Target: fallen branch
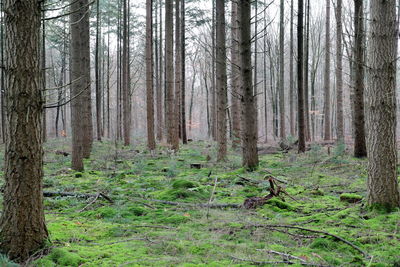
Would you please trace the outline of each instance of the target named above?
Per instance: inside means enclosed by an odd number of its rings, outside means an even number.
[[[211,208],[238,208],[236,209],[243,207],[239,204],[227,203],[226,204],[222,203],[214,203],[208,204],[200,203],[196,204],[181,202],[163,201],[165,200],[151,199],[144,198],[142,199],[138,198],[134,198],[133,200],[142,201],[146,201],[153,202],[170,205],[175,206],[183,206],[192,207]]]
[[[265,252],[265,253],[277,255],[281,256],[285,258],[285,260],[293,259],[301,261],[302,263],[306,263],[307,262],[303,259],[299,257],[289,254],[272,250],[256,249],[258,251]]]
[[[253,225],[253,227],[257,227],[274,228],[279,228],[294,229],[306,231],[310,232],[317,233],[332,237],[350,246],[362,254],[366,257],[368,257],[370,256],[359,247],[347,240],[346,240],[343,238],[334,234],[329,233],[324,231],[311,229],[297,226],[285,225]]]
[[[262,265],[273,264],[271,265],[281,264],[292,265],[297,263],[295,262],[286,260],[282,261],[257,261],[249,259],[246,259],[235,257],[231,255],[230,256],[233,260],[246,262],[250,262],[255,265]],[[315,263],[300,262],[299,264],[303,265],[304,266],[308,266],[323,267],[327,267],[327,265],[313,264]]]
[[[71,197],[82,198],[86,199],[91,198],[101,197],[111,203],[113,203],[113,200],[109,197],[103,193],[95,194],[89,194],[70,192],[48,192],[46,191],[42,193],[44,197],[55,197],[59,196],[64,197]]]
[[[96,197],[83,208],[82,209],[78,211],[78,213],[82,212],[88,208],[88,207],[96,202],[100,195],[101,194],[96,194]]]

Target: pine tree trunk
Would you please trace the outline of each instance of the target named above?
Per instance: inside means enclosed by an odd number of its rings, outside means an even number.
[[[310,28],[310,1],[306,0],[306,16],[305,14],[306,22],[305,36],[304,59],[304,105],[305,112],[304,110],[305,120],[305,137],[306,141],[310,141],[311,137],[310,128],[310,123],[309,100],[309,50]]]
[[[146,96],[147,118],[147,145],[150,151],[154,151],[156,146],[155,142],[154,125],[154,103],[153,80],[153,27],[152,23],[153,1],[151,0],[146,0]]]
[[[185,6],[185,1],[181,0],[181,32],[180,30],[181,38],[181,112],[181,132],[182,140],[183,144],[187,144],[186,118],[186,106],[185,108],[186,102],[186,71],[185,73],[186,67],[185,61],[186,57],[186,37],[185,30],[186,32],[185,25],[185,15],[186,11]]]
[[[102,136],[102,115],[101,113],[102,99],[101,83],[100,79],[101,75],[100,58],[100,54],[99,56],[100,50],[101,31],[100,18],[100,2],[101,1],[97,0],[96,7],[96,37],[95,60],[95,68],[96,90],[96,118],[97,140],[101,142]]]
[[[343,105],[343,57],[342,36],[343,32],[342,19],[342,0],[337,0],[337,4],[335,12],[336,18],[336,93],[337,115],[337,123],[336,121],[337,127],[337,140],[340,144],[344,142],[344,128]]]
[[[179,139],[181,139],[181,80],[182,76],[181,73],[182,69],[181,46],[181,36],[180,29],[181,31],[180,22],[180,0],[175,0],[175,99],[174,110],[175,122],[174,120],[175,125],[174,138],[173,146],[175,147],[179,146]]]
[[[177,150],[179,147],[179,143],[177,148],[175,138],[177,132],[175,124],[176,117],[175,114],[174,78],[173,53],[173,5],[172,0],[166,0],[165,5],[165,38],[166,54],[165,58],[166,70],[166,115],[167,137],[167,142],[171,145],[172,149]]]
[[[331,113],[330,107],[331,103],[330,102],[330,40],[330,30],[331,32],[330,25],[330,0],[326,0],[326,11],[325,34],[325,57],[324,90],[324,140],[331,140],[331,132],[330,111]]]
[[[241,122],[240,113],[240,87],[239,48],[239,33],[238,10],[238,5],[236,1],[232,1],[231,7],[232,11],[231,18],[231,73],[231,91],[232,129],[232,145],[235,149],[240,147],[240,130],[241,132],[240,126]]]
[[[163,138],[164,130],[164,118],[162,101],[163,97],[163,63],[162,65],[163,59],[162,34],[162,0],[160,0],[159,3],[159,23],[160,27],[159,36],[158,57],[156,57],[159,62],[159,69],[157,69],[158,74],[159,78],[156,91],[156,96],[157,116],[157,138],[160,142]]]
[[[251,44],[250,15],[251,13],[250,0],[240,0],[238,8],[241,25],[240,32],[240,53],[242,88],[242,126],[241,124],[242,132],[243,166],[250,170],[254,170],[259,164],[257,148],[257,121],[254,115],[257,112],[255,103],[256,99],[253,92],[252,77],[251,50]]]
[[[284,89],[285,91],[284,76],[284,0],[280,0],[280,17],[279,44],[279,86],[280,84],[279,93],[279,99],[280,121],[280,136],[281,140],[286,138],[285,117],[285,94]]]
[[[130,84],[129,61],[129,22],[128,18],[129,10],[129,0],[123,0],[123,38],[122,61],[122,89],[123,123],[123,133],[124,145],[129,147],[130,143],[131,121],[131,115],[130,92]]]
[[[218,155],[217,157],[218,161],[222,161],[226,159],[227,149],[227,111],[227,84],[226,61],[226,48],[225,17],[225,5],[224,1],[217,1],[216,4],[216,76],[217,78],[216,83],[218,112],[217,112],[218,150]]]
[[[290,112],[289,110],[290,129],[290,133],[292,137],[295,136],[295,126],[294,105],[294,40],[293,36],[294,20],[294,5],[293,0],[291,0],[290,19],[290,52],[289,73],[289,87],[290,85],[289,92],[289,106]]]
[[[354,27],[355,31],[354,44],[354,93],[353,101],[354,113],[353,127],[354,131],[354,156],[358,158],[362,158],[367,156],[366,141],[364,110],[364,58],[363,35],[364,34],[363,27],[364,22],[363,17],[363,0],[354,0],[355,11],[354,14]]]
[[[367,135],[368,167],[368,204],[382,206],[389,209],[397,207],[400,207],[400,196],[397,175],[396,123],[396,67],[398,35],[398,26],[396,18],[396,0],[378,1],[370,1],[370,13],[369,26],[370,24],[368,55],[368,82],[366,88],[366,125],[368,130]]]
[[[7,119],[5,156],[4,175],[5,181],[3,205],[3,211],[0,221],[0,247],[2,252],[12,259],[21,262],[27,260],[32,254],[45,245],[48,235],[45,223],[43,200],[42,183],[43,174],[42,121],[43,108],[40,79],[39,50],[39,37],[41,17],[39,0],[26,0],[22,2],[15,0],[5,0],[4,4],[5,16],[5,69],[7,89],[6,95],[7,99]]]
[[[297,34],[297,47],[298,51],[297,70],[297,76],[298,92],[297,90],[298,100],[298,149],[299,153],[305,152],[305,123],[304,104],[304,100],[303,65],[303,28],[304,4],[303,0],[298,0],[298,11]]]

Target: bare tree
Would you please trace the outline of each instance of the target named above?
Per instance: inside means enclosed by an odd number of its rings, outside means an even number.
[[[335,10],[336,22],[336,93],[337,115],[336,123],[337,125],[337,138],[338,142],[344,142],[344,129],[343,106],[343,53],[342,34],[343,30],[342,21],[342,0],[337,0],[337,5]]]
[[[326,11],[325,34],[325,62],[324,85],[324,140],[331,140],[331,132],[330,111],[331,113],[330,106],[330,29],[330,0],[326,0]]]
[[[304,8],[304,4],[303,0],[298,0],[298,11],[297,34],[297,48],[298,52],[297,67],[297,80],[298,92],[297,90],[298,96],[298,149],[299,153],[301,152],[305,152],[305,127],[304,104],[304,90],[303,85],[304,87],[303,78],[303,24]]]

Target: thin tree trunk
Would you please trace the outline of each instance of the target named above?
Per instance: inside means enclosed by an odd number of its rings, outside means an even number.
[[[304,100],[305,108],[304,106],[305,112],[305,135],[306,141],[310,141],[311,137],[310,131],[310,127],[309,96],[309,49],[310,27],[310,1],[306,0],[306,27],[305,31],[306,39],[305,37],[304,58]]]
[[[147,145],[150,151],[155,150],[156,142],[155,144],[154,121],[154,103],[153,80],[153,27],[152,23],[153,15],[152,16],[153,8],[153,0],[146,0],[146,89],[147,123]]]
[[[396,77],[398,30],[396,15],[396,0],[389,0],[387,1],[370,1],[370,18],[369,22],[370,28],[369,37],[368,60],[368,82],[366,88],[366,121],[368,130],[367,135],[368,167],[368,205],[383,207],[388,209],[400,207],[400,196],[397,175],[396,123]]]
[[[294,40],[293,36],[294,14],[294,7],[293,0],[291,0],[290,19],[290,53],[289,74],[289,82],[290,86],[289,91],[289,108],[290,132],[291,136],[295,136],[295,126],[294,105]]]
[[[304,5],[303,0],[298,0],[298,11],[297,34],[297,43],[298,41],[297,47],[298,51],[297,70],[298,97],[298,149],[299,153],[305,153],[305,127],[304,100],[303,65],[303,19],[304,13],[303,9]]]
[[[102,98],[101,83],[100,79],[101,75],[100,60],[100,55],[99,55],[101,35],[100,14],[100,0],[97,0],[96,7],[96,37],[95,60],[95,68],[96,90],[96,118],[97,140],[101,142],[102,132],[102,119],[101,112]]]
[[[122,88],[123,122],[123,137],[125,146],[129,146],[130,144],[131,115],[130,94],[130,84],[129,61],[129,22],[128,18],[129,0],[123,0],[123,38],[122,61]]]
[[[354,63],[354,101],[353,105],[354,109],[354,126],[353,124],[354,132],[354,156],[358,158],[367,157],[365,126],[364,109],[364,57],[363,36],[364,32],[363,27],[364,22],[363,17],[363,0],[354,0],[355,11],[354,14],[354,27],[355,31],[354,48]]]
[[[251,13],[250,0],[241,0],[238,7],[239,11],[239,16],[241,24],[240,33],[240,53],[242,88],[242,131],[243,166],[250,170],[254,170],[259,164],[257,148],[257,122],[254,115],[257,112],[255,103],[256,99],[254,95],[252,83],[251,45],[250,14]]]
[[[280,136],[281,140],[286,138],[285,119],[285,95],[284,88],[285,90],[284,77],[284,0],[280,0],[280,19],[279,42],[279,86],[280,84],[279,91],[279,98],[280,120]]]
[[[216,69],[217,85],[216,83],[218,109],[217,116],[217,126],[218,135],[217,139],[218,143],[218,152],[217,161],[225,161],[227,154],[227,109],[227,84],[226,61],[226,44],[225,21],[225,5],[224,1],[216,1]]]
[[[342,0],[337,0],[336,13],[335,11],[336,17],[336,93],[337,115],[337,139],[339,143],[344,143],[344,128],[343,105],[343,58],[342,35],[343,30],[342,21]]]
[[[331,132],[330,111],[331,113],[330,107],[331,103],[330,102],[330,30],[331,32],[330,25],[330,0],[326,0],[326,11],[325,34],[325,62],[324,85],[324,140],[331,140]]]
[[[240,132],[241,131],[240,126],[241,122],[240,113],[240,95],[241,97],[240,88],[240,71],[239,64],[240,66],[239,57],[239,33],[238,10],[238,6],[237,1],[232,1],[231,7],[232,11],[231,18],[231,94],[232,126],[232,145],[234,149],[239,148],[241,143]]]
[[[48,235],[45,223],[42,187],[43,169],[43,150],[42,119],[43,107],[40,80],[40,65],[39,36],[41,19],[40,10],[41,6],[37,0],[27,0],[22,3],[16,0],[6,0],[4,4],[5,16],[5,52],[6,56],[5,67],[8,70],[5,77],[7,86],[7,121],[4,175],[5,181],[3,207],[3,211],[0,221],[0,243],[1,251],[11,259],[20,262],[27,260],[30,256],[45,245]]]
[[[185,61],[186,55],[186,42],[185,37],[186,39],[185,28],[185,1],[181,0],[181,130],[182,140],[183,144],[187,144],[186,118],[186,109],[185,105],[186,101],[186,75],[185,71],[186,67]]]

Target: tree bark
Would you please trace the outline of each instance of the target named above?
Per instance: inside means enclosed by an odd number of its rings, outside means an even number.
[[[15,0],[5,0],[4,4],[5,16],[5,53],[6,57],[5,66],[5,76],[7,87],[7,119],[5,157],[5,182],[3,206],[3,211],[0,221],[0,242],[1,252],[16,261],[21,262],[27,260],[32,254],[45,245],[48,235],[45,223],[42,188],[43,168],[43,149],[42,122],[43,106],[40,81],[39,48],[39,37],[41,17],[39,0],[27,0],[22,2]]]
[[[241,24],[240,31],[240,53],[242,88],[242,118],[241,122],[242,134],[242,148],[243,166],[249,170],[253,170],[256,169],[259,163],[257,148],[257,121],[254,115],[257,112],[255,103],[256,99],[253,92],[252,77],[251,51],[250,22],[250,0],[240,0],[238,8],[239,10],[239,16]]]
[[[123,0],[123,37],[122,60],[122,95],[123,101],[122,99],[123,111],[123,137],[125,146],[130,146],[131,121],[131,117],[130,84],[129,61],[129,22],[128,18],[129,10],[129,0]]]
[[[298,0],[298,11],[297,34],[297,47],[298,51],[297,70],[297,76],[298,92],[297,90],[298,98],[298,153],[305,153],[305,127],[304,100],[303,65],[303,24],[304,8],[304,4],[303,0]]]
[[[396,16],[396,0],[378,1],[370,1],[370,16],[369,23],[370,27],[369,36],[368,59],[368,82],[366,88],[366,125],[369,130],[367,134],[368,168],[368,205],[378,205],[389,209],[397,207],[400,207],[400,196],[397,177],[396,121],[396,69],[398,28]]]
[[[154,124],[154,103],[153,80],[153,27],[152,23],[153,15],[153,0],[146,0],[146,97],[147,119],[147,145],[150,151],[155,150],[156,145],[155,141]]]
[[[289,72],[289,87],[290,85],[289,92],[289,108],[290,132],[291,136],[295,136],[295,126],[294,105],[294,54],[294,40],[293,36],[294,14],[294,5],[293,0],[291,0],[290,19],[290,51]]]
[[[325,62],[324,85],[324,140],[331,140],[331,132],[330,111],[331,113],[330,104],[330,48],[330,30],[331,32],[330,25],[330,0],[326,0],[326,11],[325,34]]]
[[[342,0],[337,0],[336,13],[335,11],[336,17],[336,93],[337,115],[337,122],[336,120],[337,127],[337,140],[340,144],[344,142],[344,128],[343,105],[343,58],[342,35],[343,31],[342,20]]]
[[[186,57],[186,49],[185,18],[186,11],[185,6],[185,1],[181,0],[181,15],[180,17],[181,21],[180,23],[181,27],[180,33],[181,37],[181,104],[181,111],[180,109],[181,117],[181,130],[182,142],[183,144],[187,144],[186,118],[186,71],[185,73],[186,67],[185,61]]]
[[[232,1],[231,6],[232,11],[231,18],[231,81],[231,94],[232,126],[232,147],[235,149],[240,147],[240,133],[241,129],[240,124],[240,95],[241,97],[240,88],[240,78],[239,45],[239,31],[238,10],[238,6],[237,1]]]
[[[280,0],[280,13],[279,46],[279,99],[280,121],[280,136],[281,140],[286,138],[285,117],[285,94],[284,89],[285,91],[284,76],[284,0]]]
[[[96,90],[96,120],[97,140],[101,142],[102,136],[102,116],[101,112],[102,100],[101,79],[100,81],[101,73],[101,67],[100,63],[101,59],[99,54],[100,52],[101,31],[100,18],[100,2],[101,1],[97,0],[96,7],[96,37],[95,60],[95,68]]]
[[[218,148],[218,153],[217,160],[222,161],[226,159],[227,153],[227,94],[227,84],[226,61],[226,46],[225,17],[225,1],[216,1],[216,68],[216,72],[217,82],[216,86],[217,94],[217,100],[218,110],[217,114]]]
[[[354,156],[358,158],[362,158],[367,156],[366,141],[364,110],[364,53],[365,49],[363,46],[363,33],[363,26],[364,22],[363,17],[363,0],[354,0],[354,5],[355,9],[354,16],[354,27],[355,31],[354,44],[354,63],[353,61],[354,69],[354,96],[353,100],[354,114],[353,126],[354,130]]]

